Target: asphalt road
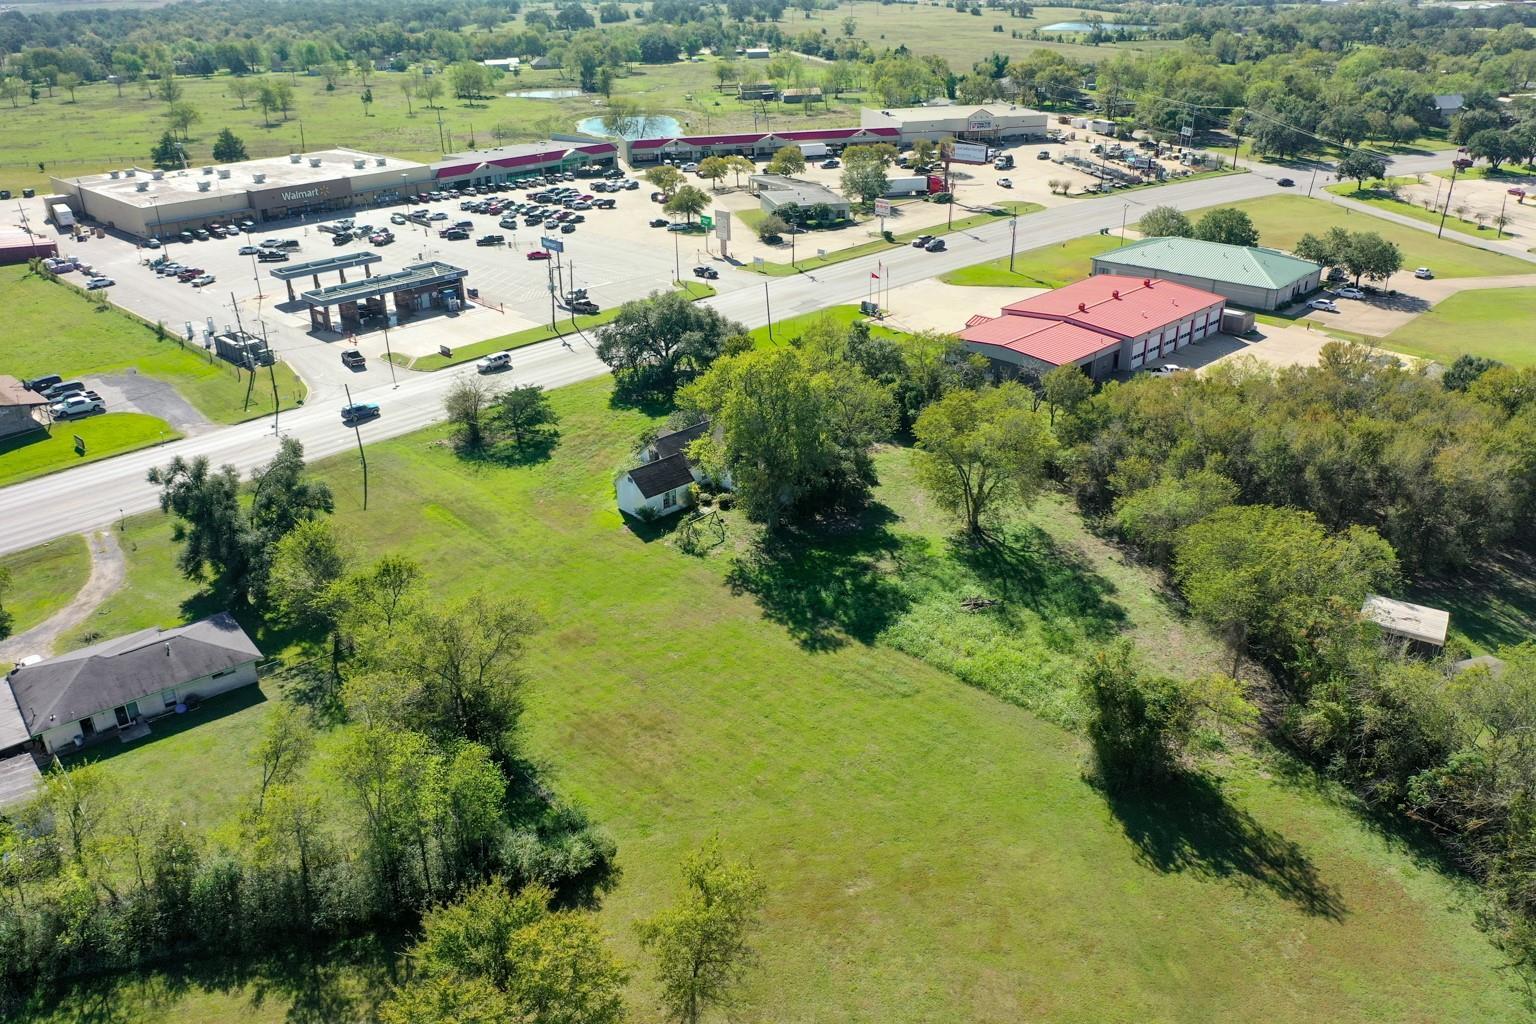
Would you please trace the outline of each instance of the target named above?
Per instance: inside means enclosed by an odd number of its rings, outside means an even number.
[[[269,418],[213,431],[156,448],[120,456],[0,490],[0,553],[23,549],[65,534],[87,531],[157,506],[157,490],[144,479],[148,469],[177,457],[205,456],[216,465],[229,463],[245,473],[271,459],[277,444],[273,420]],[[751,327],[767,323],[770,304],[774,321],[834,305],[867,299],[871,273],[880,262],[892,288],[1009,253],[1010,223],[1003,219],[981,228],[947,236],[948,250],[937,255],[906,247],[786,278],[762,278],[744,273],[723,275],[721,293],[707,301],[726,315]],[[1018,219],[1018,251],[1061,242],[1103,229],[1119,230],[1123,217],[1132,224],[1147,207],[1164,204],[1189,209],[1286,191],[1304,194],[1310,173],[1260,165],[1251,173],[1184,182],[1046,210]],[[380,403],[382,417],[362,427],[365,442],[413,432],[441,418],[441,397],[457,377],[475,373],[472,366],[430,374],[405,374],[395,389],[385,379],[353,397]],[[518,349],[512,372],[501,379],[554,388],[608,372],[580,336]],[[322,458],[355,447],[354,431],[341,425],[336,404],[325,403],[282,414],[277,428],[304,443],[307,458]],[[1393,162],[1393,173],[1412,173],[1445,165],[1446,155]],[[1274,179],[1289,173],[1301,187],[1282,191]],[[956,310],[957,325],[971,311]]]

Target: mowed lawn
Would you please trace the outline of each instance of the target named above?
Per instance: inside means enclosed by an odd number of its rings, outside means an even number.
[[[1261,245],[1291,251],[1304,233],[1321,235],[1334,226],[1356,232],[1373,231],[1401,248],[1405,270],[1424,265],[1431,266],[1438,277],[1459,277],[1531,273],[1536,265],[1507,255],[1486,251],[1448,239],[1438,239],[1430,232],[1388,221],[1323,201],[1300,196],[1284,195],[1239,201],[1228,205],[1247,212],[1259,232]],[[1208,210],[1189,211],[1190,218],[1196,220]]]
[[[1494,358],[1513,366],[1536,366],[1536,287],[1464,290],[1448,297],[1423,314],[1389,334],[1381,343],[1387,347],[1406,354],[1427,357],[1448,364],[1464,353]]]
[[[966,267],[940,276],[940,280],[948,284],[968,286],[1015,286],[1045,288],[1057,288],[1089,276],[1092,258],[1116,247],[1120,242],[1119,236],[1094,234],[1056,244],[1015,253],[1012,272],[1009,268],[1009,259],[1005,257]]]
[[[267,397],[246,408],[248,375],[228,362],[211,357],[200,348],[184,348],[171,329],[162,340],[142,322],[115,309],[98,310],[93,301],[62,285],[29,273],[25,266],[0,268],[0,305],[5,317],[5,340],[0,345],[0,372],[23,378],[51,373],[87,379],[104,374],[135,372],[172,384],[182,396],[211,420],[228,424],[271,413],[270,392],[264,368],[261,383]],[[305,386],[285,363],[275,365],[278,394],[285,409],[304,399]]]
[[[85,538],[80,535],[68,535],[33,548],[0,557],[0,568],[10,572],[11,585],[0,597],[0,603],[12,617],[13,633],[19,634],[41,623],[70,601],[89,576],[90,558]]]
[[[738,519],[722,545],[700,558],[683,554],[666,536],[646,541],[625,527],[613,505],[612,481],[649,418],[610,407],[604,381],[556,390],[562,440],[547,461],[461,461],[433,430],[370,447],[371,508],[363,513],[357,461],[341,457],[323,465],[337,496],[337,524],[372,556],[392,550],[419,559],[439,595],[521,595],[545,624],[530,652],[525,744],[558,792],[584,806],[616,836],[624,876],[601,910],[603,923],[634,972],[630,996],[638,1020],[656,1019],[653,983],[630,926],[672,898],[680,854],[713,835],[760,868],[769,892],[758,967],[732,1020],[781,1024],[828,1021],[1123,1022],[1500,1022],[1526,1019],[1518,997],[1472,917],[1473,894],[1350,813],[1348,802],[1280,763],[1231,756],[1216,786],[1111,807],[1084,779],[1084,747],[1077,735],[1024,710],[1032,695],[982,689],[1010,677],[983,661],[1003,627],[1026,631],[1013,650],[1069,663],[1090,643],[1127,630],[1142,649],[1199,669],[1217,649],[1162,604],[1145,575],[1094,544],[1068,507],[1052,499],[1014,528],[1013,563],[1000,572],[949,548],[946,525],[911,483],[910,452],[892,447],[879,453],[880,504],[862,531],[798,540],[777,558],[755,559]],[[107,994],[116,1021],[250,1022],[282,1019],[286,996],[254,980],[171,987],[150,980]],[[152,515],[129,523],[130,587],[91,622],[101,632],[177,618],[190,587],[174,575],[168,523]],[[126,750],[103,762],[129,779],[191,779],[211,759],[238,766],[245,750],[191,747],[196,730]],[[351,978],[318,973],[304,1001],[355,1018]],[[253,704],[213,723],[235,746],[249,741],[263,705]],[[968,615],[955,598],[983,587],[1003,602],[996,612]],[[79,1020],[103,999],[64,1000],[42,1020]],[[1015,663],[1010,670],[1046,695],[1054,681]],[[224,787],[193,782],[208,805],[234,799]],[[934,666],[944,659],[977,680],[973,687]]]
[[[89,462],[182,437],[162,419],[140,413],[110,412],[105,414],[54,423],[48,433],[38,431],[0,441],[0,486],[8,485]],[[83,451],[76,446],[76,435],[86,443]]]

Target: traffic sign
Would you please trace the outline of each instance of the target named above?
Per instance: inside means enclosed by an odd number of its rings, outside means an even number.
[[[703,228],[707,230],[714,226],[714,222],[711,216],[702,214],[700,216],[700,223]]]
[[[546,250],[556,253],[563,253],[563,241],[548,237],[541,237],[540,242]]]

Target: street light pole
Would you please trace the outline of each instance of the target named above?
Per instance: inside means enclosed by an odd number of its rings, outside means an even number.
[[[386,308],[385,314],[384,331],[384,338],[386,350],[386,360],[389,365],[393,389],[398,389],[398,383],[396,378],[395,367],[393,360],[389,342],[388,325],[388,319],[389,315]]]
[[[1010,220],[1010,243],[1009,272],[1013,274],[1014,270],[1016,243],[1017,213]]]
[[[1443,237],[1444,224],[1450,208],[1454,186],[1458,172],[1466,165],[1470,165],[1470,161],[1460,157],[1453,161],[1451,178],[1446,190],[1446,199],[1437,231],[1437,238]],[[1464,148],[1458,152],[1465,152]]]
[[[1120,231],[1120,238],[1118,247],[1123,247],[1125,240],[1126,222],[1130,203],[1123,203],[1122,212],[1122,221]]]

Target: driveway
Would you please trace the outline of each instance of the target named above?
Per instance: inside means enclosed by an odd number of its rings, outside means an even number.
[[[131,368],[125,372],[94,377],[92,382],[111,411],[134,411],[157,417],[166,421],[183,434],[191,436],[213,429],[217,426],[192,405],[169,383],[141,375]]]
[[[50,656],[59,637],[84,622],[106,598],[110,596],[122,585],[125,575],[125,561],[123,553],[109,527],[90,536],[88,542],[91,559],[91,571],[87,581],[70,602],[45,621],[0,643],[0,664],[8,665],[21,658],[33,655]]]
[[[1536,274],[1475,277],[1419,279],[1408,274],[1393,285],[1394,295],[1369,295],[1359,300],[1337,299],[1338,313],[1309,310],[1304,318],[1328,327],[1376,337],[1385,337],[1451,295],[1470,290],[1536,286]]]

